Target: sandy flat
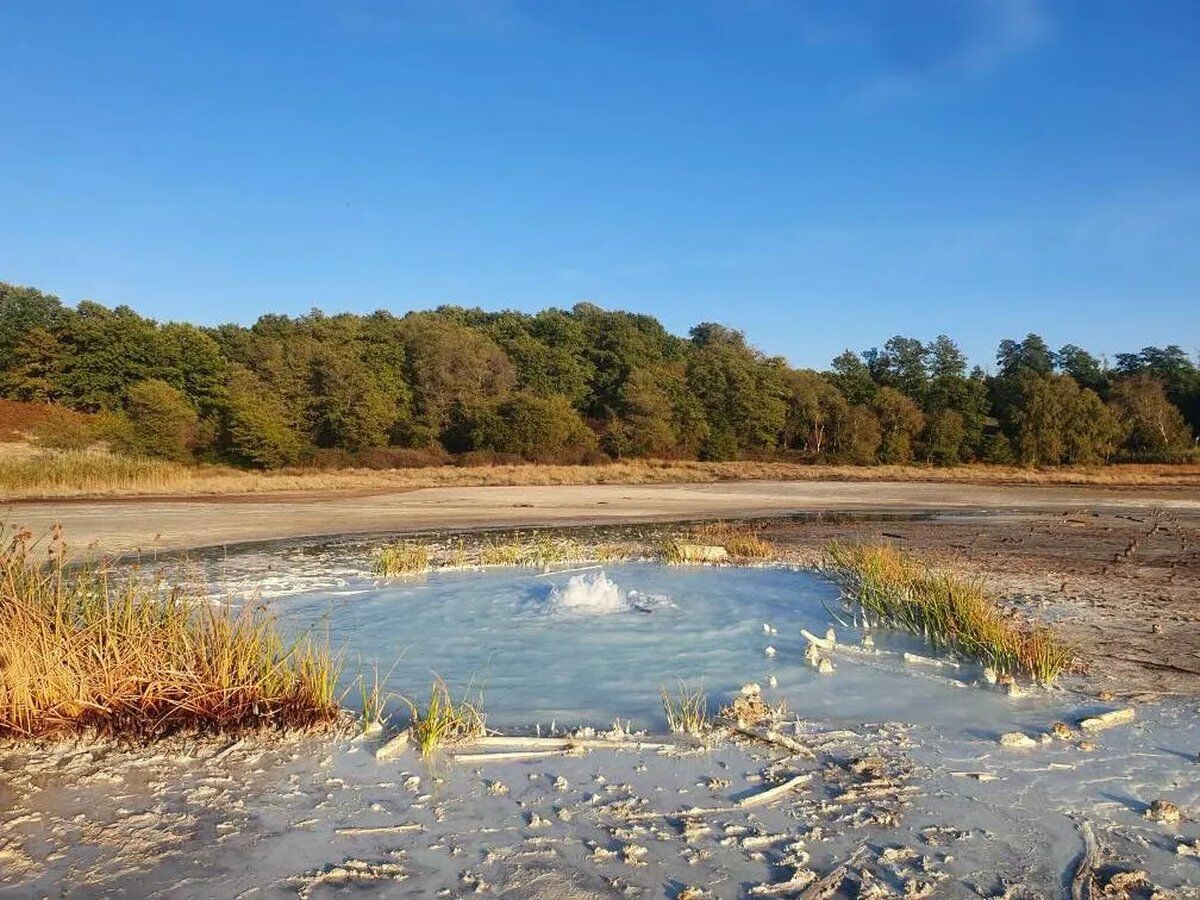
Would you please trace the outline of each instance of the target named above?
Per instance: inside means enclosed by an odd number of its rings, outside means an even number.
[[[260,496],[159,499],[152,498],[13,502],[1,508],[0,517],[10,525],[20,525],[39,533],[60,522],[72,546],[93,545],[104,552],[191,548],[279,538],[353,533],[417,531],[438,528],[474,528],[680,520],[710,517],[772,515],[817,511],[1056,510],[1090,507],[1135,510],[1162,509],[1184,514],[1200,512],[1200,487],[1133,488],[885,482],[778,482],[756,481],[708,484],[536,486],[437,488],[355,495],[319,493],[281,497]]]

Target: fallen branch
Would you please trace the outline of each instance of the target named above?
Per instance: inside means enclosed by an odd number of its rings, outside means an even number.
[[[408,833],[424,831],[424,826],[418,823],[403,823],[405,824],[367,827],[348,827],[335,829],[335,834],[341,836],[355,836]]]
[[[866,853],[868,849],[866,844],[862,844],[857,848],[841,863],[824,876],[813,883],[798,895],[798,900],[822,900],[833,892],[839,887],[850,871]]]
[[[1080,823],[1080,829],[1084,843],[1084,850],[1074,873],[1071,886],[1071,900],[1091,900],[1093,884],[1093,872],[1099,860],[1099,849],[1092,829],[1089,822],[1085,820]]]
[[[568,755],[569,750],[559,749],[551,750],[534,750],[490,752],[480,753],[461,753],[451,756],[454,761],[464,763],[481,763],[538,759]]]
[[[779,747],[795,754],[804,756],[810,759],[816,759],[816,754],[810,748],[796,740],[773,730],[759,731],[745,726],[731,726],[733,731],[746,737]]]
[[[1124,724],[1134,721],[1136,714],[1134,708],[1126,707],[1105,712],[1098,715],[1082,719],[1079,723],[1079,727],[1085,731],[1097,731]]]
[[[488,735],[472,742],[472,746],[491,747],[500,747],[516,749],[554,749],[565,751],[575,748],[594,749],[637,749],[658,751],[669,749],[674,745],[664,743],[646,742],[634,739],[626,740],[616,740],[601,738],[547,737]]]
[[[737,801],[737,807],[741,809],[772,802],[786,795],[797,788],[811,781],[812,777],[811,773],[794,776],[781,784],[768,788]]]

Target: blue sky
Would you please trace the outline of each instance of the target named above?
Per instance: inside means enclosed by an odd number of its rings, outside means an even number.
[[[1038,330],[1055,346],[1072,341],[1106,353],[1164,343],[1200,345],[1200,2],[1153,0],[878,0],[874,2],[477,0],[333,0],[80,3],[9,0],[0,6],[0,279],[36,285],[68,299],[130,304],[148,315],[201,322],[250,321],[260,313],[423,308],[446,302],[528,310],[589,299],[607,307],[651,312],[680,334],[700,320],[742,327],[756,344],[802,365],[823,365],[844,347],[866,348],[898,332],[924,338],[950,332],[977,362],[989,363],[999,339]]]

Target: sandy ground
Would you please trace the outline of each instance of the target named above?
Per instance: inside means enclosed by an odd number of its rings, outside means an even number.
[[[882,511],[905,512],[942,510],[1020,512],[1093,508],[1141,512],[1159,509],[1183,515],[1200,513],[1200,487],[1106,488],[1091,486],[1019,486],[900,482],[759,482],[659,485],[597,485],[442,488],[348,496],[322,493],[268,497],[259,496],[168,500],[144,499],[14,502],[0,508],[0,520],[41,533],[59,522],[73,547],[94,546],[104,552],[191,548],[279,538],[356,533],[417,531],[434,529],[568,525],[778,515],[819,511]]]
[[[1098,838],[1094,895],[1128,899],[1197,897],[1200,845],[1192,747],[1198,727],[1194,708],[1146,712],[1136,725],[1101,733],[1089,741],[1048,741],[1023,750],[1001,748],[994,732],[948,740],[938,730],[893,724],[840,727],[808,722],[778,723],[789,749],[752,741],[721,739],[709,750],[667,737],[665,747],[544,754],[517,761],[486,751],[484,758],[420,760],[411,748],[396,758],[376,759],[379,739],[171,740],[146,750],[94,742],[0,748],[0,897],[436,897],[622,898],[836,897],[893,900],[935,897],[1008,899],[1058,897],[1080,866],[1083,827]],[[1184,818],[1161,820],[1146,813],[1161,798],[1170,797]],[[1014,710],[1013,716],[1035,734],[1047,718]]]

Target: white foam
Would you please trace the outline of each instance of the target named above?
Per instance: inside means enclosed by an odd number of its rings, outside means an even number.
[[[563,588],[553,585],[549,597],[553,608],[557,611],[588,615],[607,614],[625,611],[629,608],[625,592],[602,571],[594,573],[587,573],[572,576]]]

